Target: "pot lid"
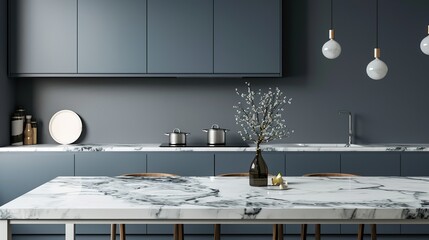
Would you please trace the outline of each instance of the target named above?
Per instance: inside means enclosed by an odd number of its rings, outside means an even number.
[[[182,131],[178,128],[174,128],[176,129],[173,129],[173,132],[167,133],[165,133],[165,135],[176,134],[183,134],[188,135],[191,133],[181,132]]]
[[[210,129],[203,129],[203,131],[215,130],[224,131],[229,131],[229,129],[226,129],[220,128],[218,124],[213,124]]]

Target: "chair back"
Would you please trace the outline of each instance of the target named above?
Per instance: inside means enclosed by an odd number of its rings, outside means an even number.
[[[243,172],[245,173],[228,173],[220,174],[217,176],[224,177],[248,177],[249,175],[249,173],[247,172]]]
[[[309,177],[357,177],[358,175],[346,173],[309,173],[311,174],[306,174],[302,176]]]
[[[178,175],[166,173],[127,173],[129,174],[124,174],[123,176],[140,177],[173,177],[178,176]]]

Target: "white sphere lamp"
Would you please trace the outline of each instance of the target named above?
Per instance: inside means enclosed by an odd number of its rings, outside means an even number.
[[[338,57],[341,53],[341,48],[340,44],[336,41],[334,39],[334,31],[335,30],[331,29],[329,31],[329,39],[322,47],[322,52],[325,57],[329,59],[334,59]]]
[[[429,35],[427,36],[422,40],[420,44],[420,48],[423,53],[427,55],[429,55]],[[428,27],[428,35],[429,33],[429,25]]]
[[[366,70],[367,74],[371,79],[376,80],[380,80],[384,78],[387,75],[388,69],[387,65],[380,59],[380,50],[379,48],[375,48],[374,51],[374,57],[375,59],[368,64]]]

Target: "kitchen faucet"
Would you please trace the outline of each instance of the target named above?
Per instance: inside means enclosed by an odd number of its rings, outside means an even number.
[[[353,132],[352,115],[353,114],[349,111],[346,110],[342,111],[338,111],[339,115],[348,115],[348,144],[347,142],[346,147],[350,147],[351,143],[352,145]]]

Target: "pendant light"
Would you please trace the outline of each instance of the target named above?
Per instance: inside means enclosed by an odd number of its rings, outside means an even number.
[[[379,40],[378,33],[379,35],[378,24],[378,11],[379,13],[378,6],[378,0],[376,0],[376,47],[374,50],[374,57],[375,59],[368,64],[366,70],[367,74],[371,79],[375,80],[379,80],[383,79],[386,75],[388,71],[388,67],[387,66],[380,58],[380,49],[378,45],[379,44]]]
[[[424,54],[429,55],[429,35],[427,36],[421,41],[420,46],[421,50]],[[428,35],[429,33],[429,25],[428,27]]]
[[[331,18],[331,24],[329,32],[329,39],[322,47],[322,52],[325,57],[329,59],[334,59],[338,57],[341,53],[341,48],[340,44],[336,41],[334,39],[335,31],[334,33],[333,24],[333,0],[331,0],[330,4],[331,8],[330,12]]]

